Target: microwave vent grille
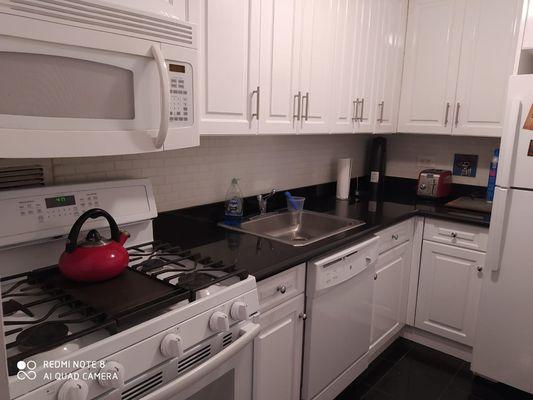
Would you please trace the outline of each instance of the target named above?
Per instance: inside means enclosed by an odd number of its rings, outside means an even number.
[[[45,184],[44,171],[43,167],[38,165],[23,165],[25,166],[5,167],[0,168],[0,190],[9,190],[25,188],[29,187],[42,186]]]
[[[12,10],[39,19],[49,20],[75,26],[87,26],[93,29],[137,37],[183,46],[196,48],[193,26],[183,21],[140,12],[132,9],[109,5],[95,1],[73,0],[9,0],[7,3]]]

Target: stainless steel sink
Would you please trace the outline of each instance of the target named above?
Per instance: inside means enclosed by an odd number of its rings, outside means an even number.
[[[288,212],[275,213],[257,217],[246,221],[237,226],[227,225],[221,222],[219,225],[229,229],[251,234],[277,241],[294,246],[304,246],[343,232],[364,224],[363,221],[340,217],[333,215],[304,210],[299,212]]]

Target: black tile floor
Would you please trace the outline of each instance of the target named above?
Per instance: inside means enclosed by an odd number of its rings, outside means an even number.
[[[473,375],[467,362],[402,338],[395,342],[370,364],[369,368],[352,383],[336,400],[468,400],[533,400],[533,396],[517,390],[505,385],[494,383]]]

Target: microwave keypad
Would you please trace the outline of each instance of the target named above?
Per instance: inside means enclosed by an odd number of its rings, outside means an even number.
[[[186,73],[172,72],[169,73],[170,81],[170,113],[169,122],[180,125],[192,125],[192,84],[190,78],[189,68],[185,68]]]

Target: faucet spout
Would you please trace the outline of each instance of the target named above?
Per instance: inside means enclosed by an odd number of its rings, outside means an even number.
[[[277,192],[276,189],[272,189],[271,192],[265,195],[260,194],[256,196],[258,197],[257,198],[261,215],[266,214],[267,210],[267,200],[271,197]]]

